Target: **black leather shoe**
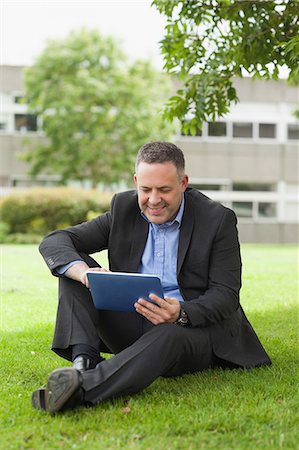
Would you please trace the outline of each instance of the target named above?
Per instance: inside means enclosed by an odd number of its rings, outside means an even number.
[[[80,406],[87,405],[84,401],[84,392],[82,388],[82,378],[80,372],[73,368],[60,368],[62,369],[57,369],[50,374],[48,380],[47,385],[45,389],[39,389],[33,392],[32,397],[32,406],[37,409],[43,409],[51,413],[62,411]]]
[[[92,361],[92,360],[88,358],[89,357],[82,355],[80,355],[76,357],[73,362],[73,368],[74,368],[80,372],[83,372],[87,370],[93,369],[95,366]]]
[[[40,388],[32,393],[32,406],[36,409],[42,409],[46,410],[45,395],[46,389],[44,388]]]
[[[83,372],[94,368],[103,361],[106,361],[104,360],[106,359],[101,356],[100,355],[96,361],[93,361],[95,360],[89,358],[85,355],[80,355],[75,358],[73,362],[73,366],[74,368],[82,373]]]

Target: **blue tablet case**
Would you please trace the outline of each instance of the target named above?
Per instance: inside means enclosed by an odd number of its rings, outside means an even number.
[[[164,297],[161,282],[157,276],[137,273],[107,272],[92,272],[87,272],[87,274],[92,298],[96,309],[101,310],[128,311],[135,311],[134,304],[139,298],[143,298],[152,302],[148,297],[150,293],[155,294],[162,298]]]

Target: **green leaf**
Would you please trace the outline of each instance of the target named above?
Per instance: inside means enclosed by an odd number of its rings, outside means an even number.
[[[278,67],[285,66],[289,69],[289,80],[298,83],[299,79],[299,14],[298,1],[290,0],[261,1],[257,0],[244,1],[230,0],[190,0],[186,1],[174,0],[154,0],[152,4],[160,13],[165,15],[167,20],[164,39],[160,42],[165,64],[164,69],[171,74],[176,74],[182,86],[178,94],[187,102],[175,100],[172,108],[165,109],[165,117],[183,120],[184,114],[194,114],[194,106],[196,116],[200,121],[209,117],[214,118],[227,112],[232,102],[238,102],[237,93],[232,85],[233,77],[242,77],[244,68],[253,78],[266,79],[278,79]],[[194,82],[194,73],[199,78]]]

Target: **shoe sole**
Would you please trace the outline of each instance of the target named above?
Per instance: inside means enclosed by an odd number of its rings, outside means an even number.
[[[48,411],[51,413],[55,413],[60,411],[80,386],[79,372],[75,369],[71,368],[64,368],[60,369],[57,369],[50,374],[48,380],[46,389],[39,389],[33,392],[32,397],[32,406],[37,409],[43,409]]]

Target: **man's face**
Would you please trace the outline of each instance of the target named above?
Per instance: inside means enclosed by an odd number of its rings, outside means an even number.
[[[186,190],[188,183],[188,178],[185,174],[182,179],[179,179],[176,167],[172,162],[158,163],[149,164],[142,162],[138,166],[134,179],[137,189],[139,207],[148,219],[150,221],[157,224],[162,224],[175,218],[181,203],[182,193]]]

